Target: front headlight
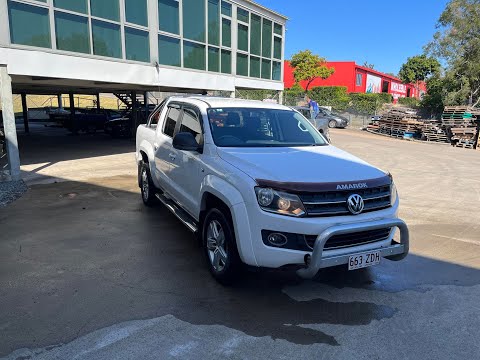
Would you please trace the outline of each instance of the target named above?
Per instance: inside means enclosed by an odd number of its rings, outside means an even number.
[[[299,217],[305,215],[305,210],[303,204],[297,195],[290,194],[279,191],[274,190],[270,188],[266,188],[256,187],[255,190],[257,197],[258,203],[263,210],[266,211],[279,214],[284,215]]]
[[[394,184],[393,180],[392,178],[391,189],[391,206],[394,206],[397,200],[398,195],[395,183]]]

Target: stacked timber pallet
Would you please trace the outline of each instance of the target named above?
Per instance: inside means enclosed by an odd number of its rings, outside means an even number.
[[[369,131],[387,135],[394,137],[405,137],[405,134],[411,134],[417,137],[424,122],[419,121],[419,118],[414,110],[406,108],[393,108],[383,113],[379,120],[374,120],[371,124],[367,126],[367,130]]]
[[[421,139],[427,141],[434,142],[449,143],[450,141],[445,128],[442,123],[436,120],[423,120],[423,126],[421,130],[422,134]]]
[[[466,106],[449,106],[451,107],[446,107],[442,115],[442,125],[446,128],[453,146],[472,149],[478,147],[479,129],[478,120],[480,120],[480,110]]]

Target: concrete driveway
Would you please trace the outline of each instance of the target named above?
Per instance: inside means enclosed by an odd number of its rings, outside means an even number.
[[[385,262],[374,268],[352,272],[337,268],[322,271],[316,281],[301,281],[292,272],[268,271],[248,273],[238,287],[226,288],[214,283],[204,265],[200,250],[193,236],[164,208],[146,209],[142,205],[136,183],[133,155],[129,151],[119,154],[93,154],[85,159],[78,155],[77,165],[59,160],[52,175],[45,167],[31,182],[30,191],[21,199],[0,212],[0,355],[10,359],[290,359],[303,358],[328,359],[477,358],[480,351],[478,339],[480,283],[480,152],[430,144],[411,143],[348,130],[333,130],[333,143],[393,173],[401,196],[401,216],[409,223],[411,231],[411,254],[404,262]],[[54,183],[62,173],[63,165],[68,181]],[[76,165],[85,170],[75,174]]]

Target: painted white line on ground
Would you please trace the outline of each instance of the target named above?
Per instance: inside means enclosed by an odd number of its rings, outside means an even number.
[[[448,239],[452,240],[459,241],[472,244],[479,245],[480,245],[480,240],[464,239],[447,236],[435,234],[432,234],[432,236]]]

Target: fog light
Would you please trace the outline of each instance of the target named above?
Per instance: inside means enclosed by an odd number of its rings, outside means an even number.
[[[284,235],[280,233],[270,233],[267,238],[268,242],[274,246],[280,247],[285,245],[288,241],[287,237]]]
[[[310,254],[306,254],[304,258],[305,265],[308,267],[310,265],[311,261],[311,256]]]

